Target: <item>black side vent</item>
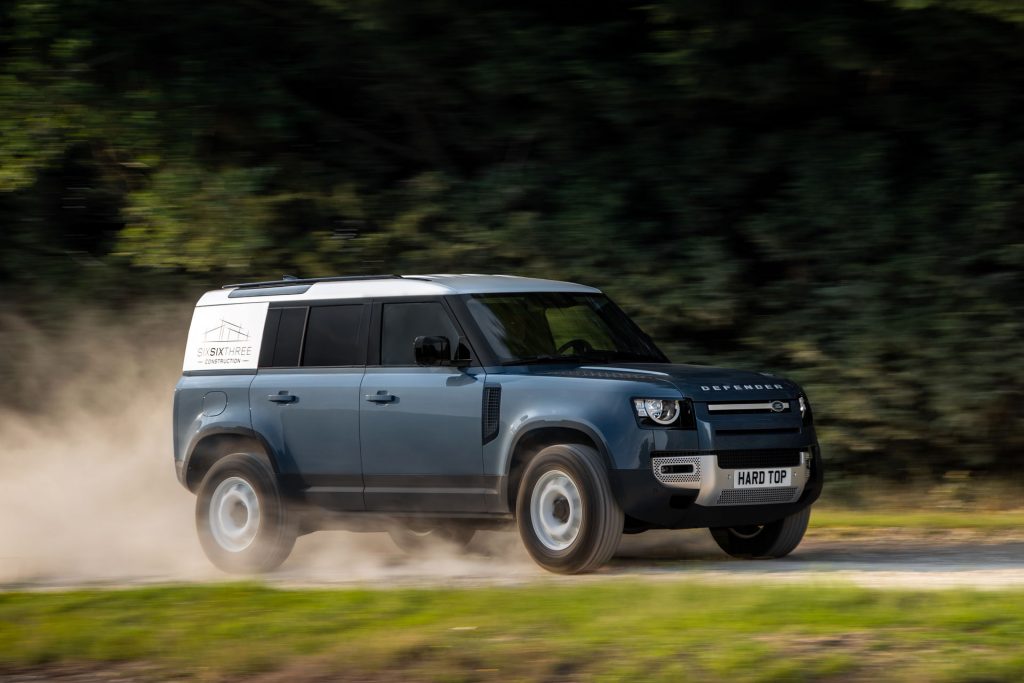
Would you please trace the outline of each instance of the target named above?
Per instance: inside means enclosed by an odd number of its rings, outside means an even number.
[[[497,435],[499,430],[501,386],[485,386],[483,393],[482,420],[482,439],[485,444],[494,439]]]

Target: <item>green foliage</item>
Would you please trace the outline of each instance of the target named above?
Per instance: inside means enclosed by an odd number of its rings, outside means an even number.
[[[589,7],[586,12],[547,3],[513,3],[469,11],[442,0],[424,2],[300,0],[281,7],[272,3],[15,0],[0,10],[0,224],[0,279],[22,290],[99,292],[127,273],[150,282],[215,283],[225,278],[381,272],[505,272],[581,280],[605,288],[653,334],[676,360],[745,365],[788,374],[808,386],[830,464],[851,471],[1021,470],[1024,458],[1024,357],[1020,352],[1024,282],[1024,16],[1014,0],[846,0],[781,5],[758,0],[735,5],[685,0]]]
[[[127,224],[121,233],[120,253],[139,265],[150,267],[178,267],[204,271],[221,267],[240,270],[249,266],[253,256],[266,247],[265,232],[274,197],[265,197],[262,193],[266,169],[233,169],[218,173],[205,173],[193,167],[169,166],[153,173],[147,186],[128,195],[125,213]]]
[[[1024,672],[1018,640],[1024,624],[1024,595],[1019,591],[873,591],[829,583],[786,586],[677,582],[587,582],[584,586],[553,582],[531,587],[459,590],[278,590],[242,585],[69,592],[7,593],[0,596],[0,669],[29,666],[42,678],[62,664],[98,674],[122,666],[136,678],[225,681],[257,674],[291,680],[535,680],[570,679],[679,681],[868,680],[1017,681]]]

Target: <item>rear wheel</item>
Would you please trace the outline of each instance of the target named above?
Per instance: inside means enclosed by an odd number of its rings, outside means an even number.
[[[595,449],[575,444],[563,444],[545,448],[532,460],[525,473],[517,495],[516,514],[519,533],[528,552],[539,565],[550,571],[569,574],[591,571],[605,564],[615,552],[623,531],[624,516],[612,494],[604,463]]]
[[[212,466],[199,487],[196,510],[196,523],[201,546],[208,557],[219,569],[234,573],[254,573],[270,571],[281,565],[291,552],[297,535],[296,524],[280,491],[273,472],[263,459],[253,454],[237,453],[225,457]]]
[[[710,533],[721,549],[733,557],[748,559],[767,559],[784,557],[794,550],[800,543],[806,531],[810,516],[810,506],[801,511],[777,521],[766,524],[711,528]]]

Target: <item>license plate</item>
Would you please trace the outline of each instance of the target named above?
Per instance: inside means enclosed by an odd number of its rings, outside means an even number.
[[[734,477],[734,487],[739,489],[750,488],[784,487],[790,485],[791,479],[791,471],[787,468],[772,468],[768,469],[752,469],[736,470]]]

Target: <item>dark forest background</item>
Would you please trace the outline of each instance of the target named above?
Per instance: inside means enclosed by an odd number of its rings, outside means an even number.
[[[0,7],[0,278],[5,310],[58,331],[65,312],[84,307],[119,308],[192,297],[226,281],[296,275],[439,272],[497,272],[574,280],[604,288],[654,336],[673,359],[770,370],[790,376],[808,387],[832,471],[941,475],[951,470],[1021,475],[1024,463],[1024,7],[1018,0],[864,0],[465,4],[442,0],[289,1],[10,0]]]

